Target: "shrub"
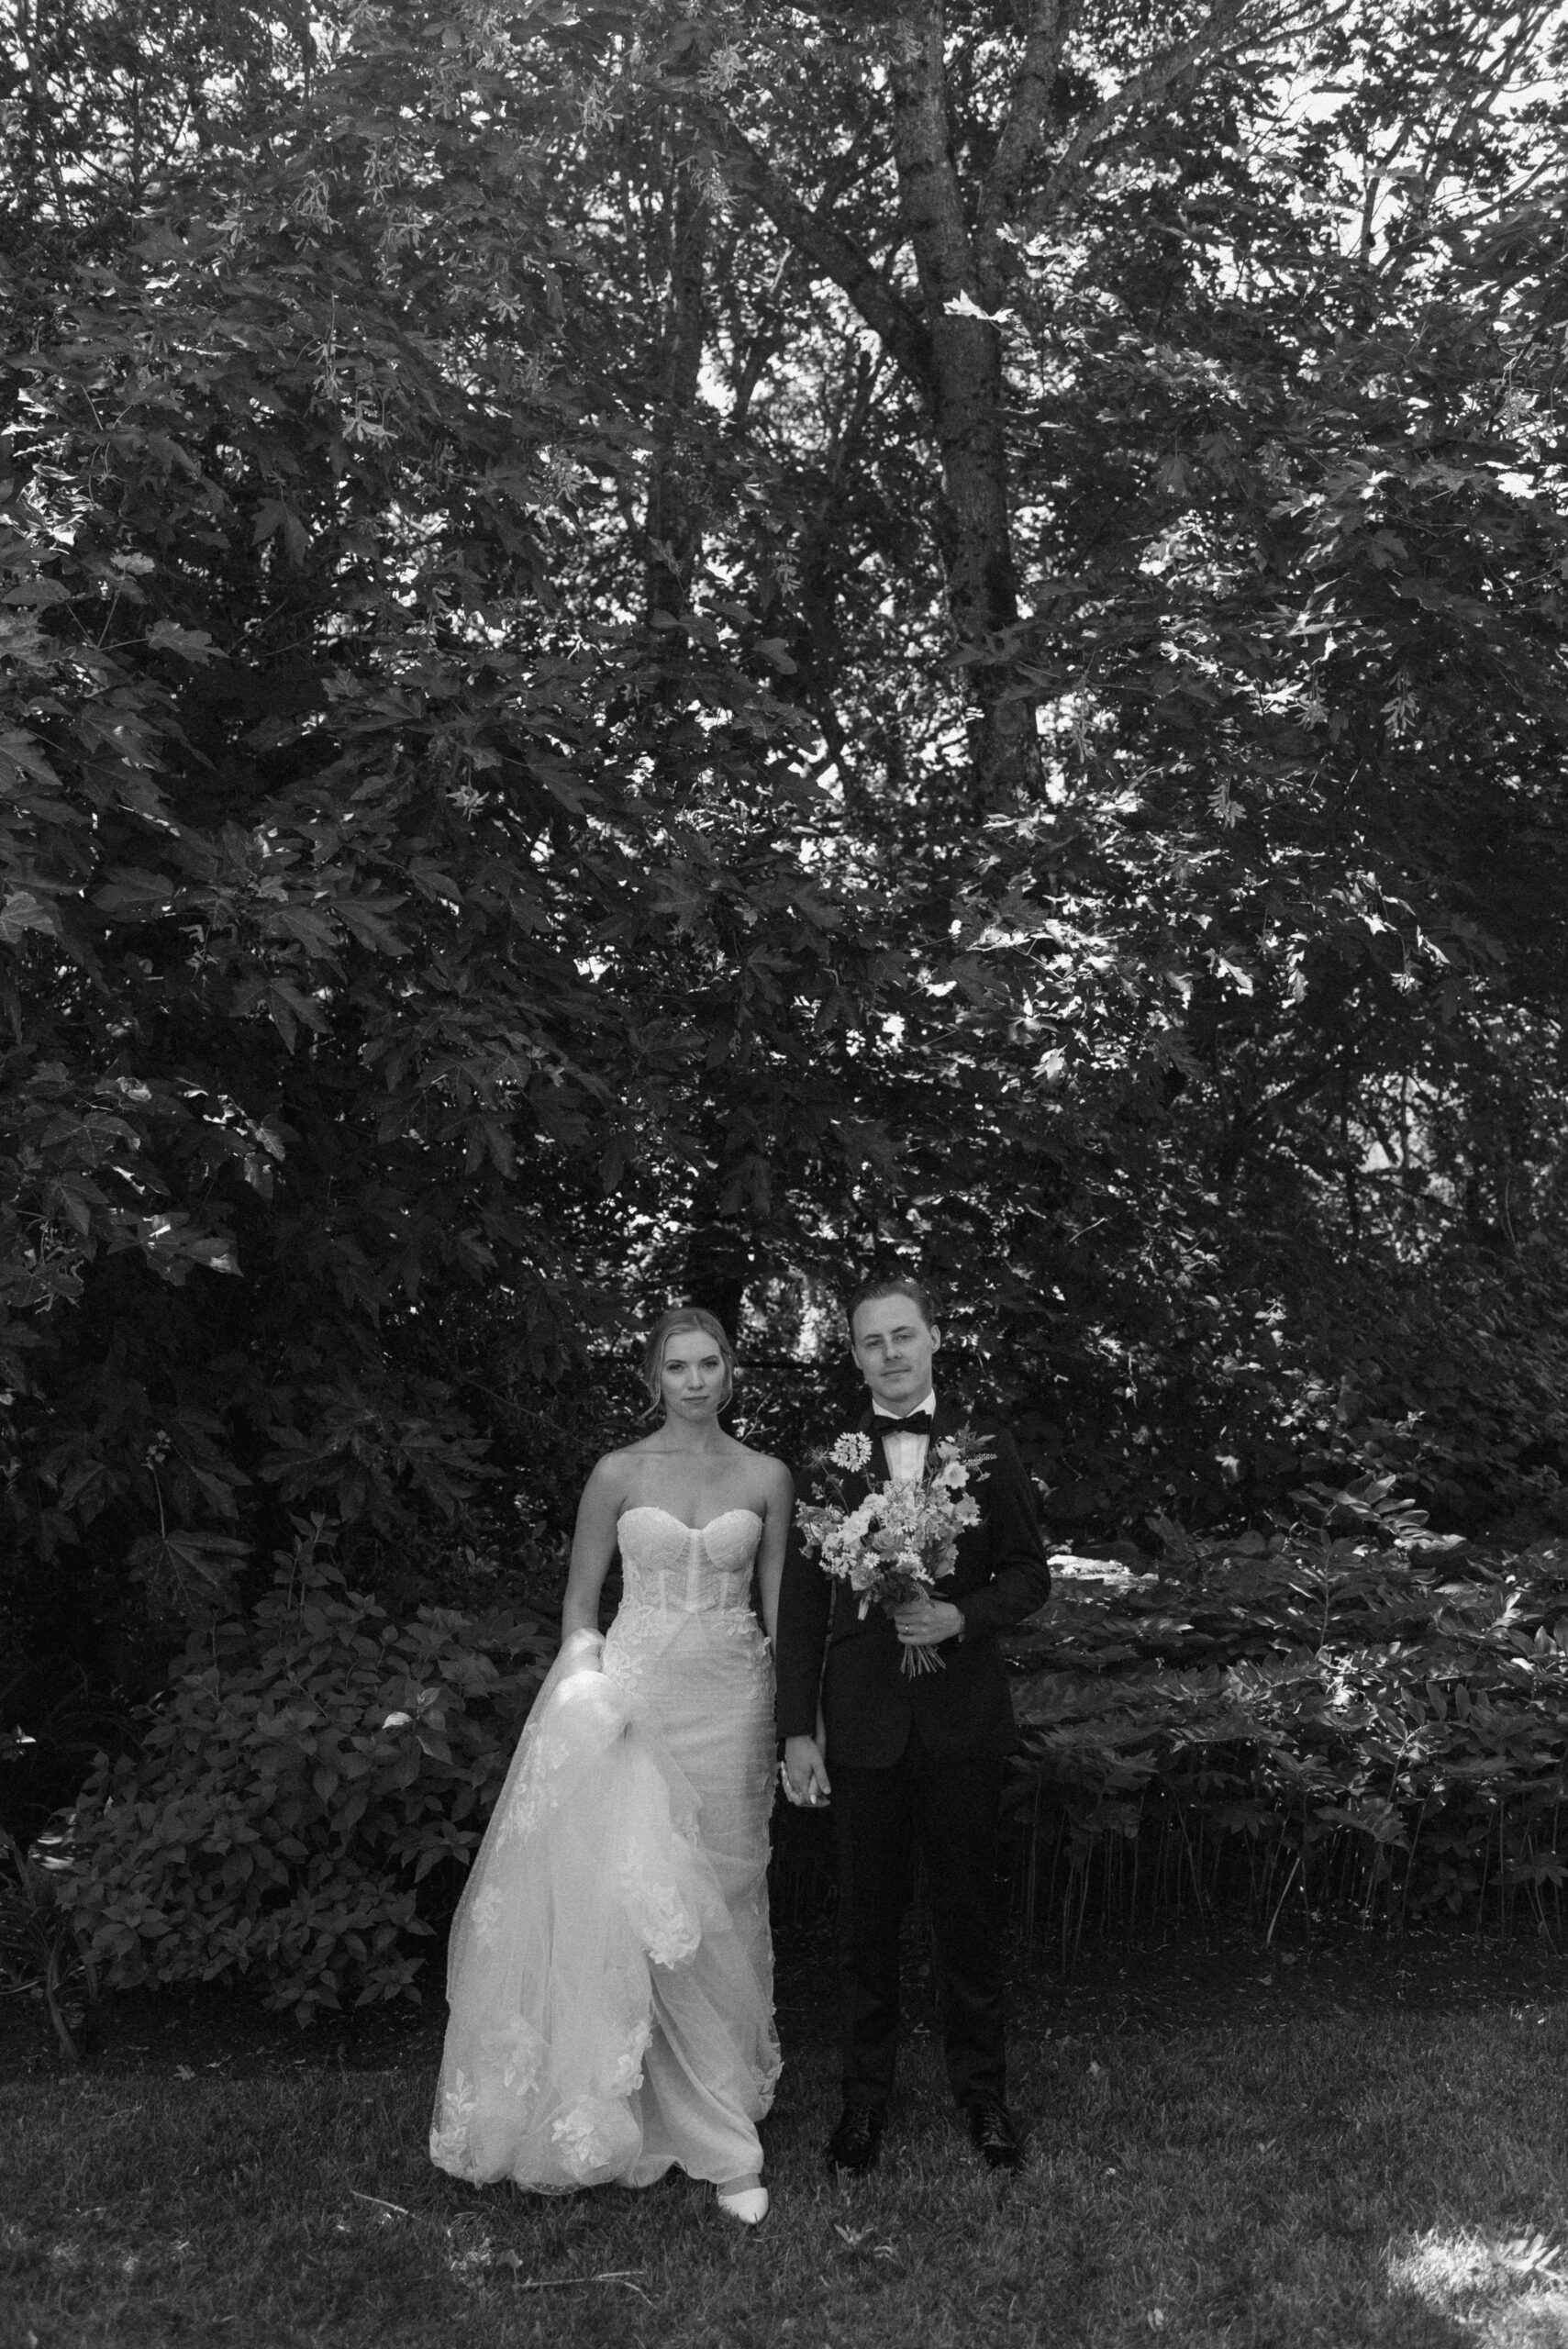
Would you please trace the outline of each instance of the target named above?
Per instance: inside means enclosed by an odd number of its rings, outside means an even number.
[[[13,1835],[0,1828],[0,1995],[40,1998],[61,2054],[72,2062],[79,2061],[94,2032],[97,2000],[97,1976],[78,1922],[65,1912],[61,1898],[62,1874],[61,1859],[46,1839],[32,1853],[25,1852]],[[0,1736],[0,1753],[7,1742]]]
[[[1062,1573],[1056,1597],[1015,1646],[1023,1750],[1014,1790],[1024,1833],[1020,1885],[1027,1917],[1057,1902],[1069,1935],[1092,1913],[1125,1928],[1239,1896],[1271,1930],[1287,1898],[1293,1913],[1353,1909],[1364,1922],[1396,1927],[1421,1912],[1508,1923],[1519,1910],[1555,1931],[1564,1876],[1562,1808],[1568,1800],[1568,1542],[1543,1542],[1521,1555],[1485,1558],[1451,1541],[1429,1542],[1381,1478],[1326,1502],[1319,1531],[1197,1542],[1167,1526],[1167,1556],[1146,1576],[1107,1562]]]
[[[297,2013],[418,1995],[426,1941],[449,1914],[555,1641],[538,1619],[502,1611],[479,1620],[445,1609],[421,1608],[411,1621],[396,1623],[305,1543],[280,1569],[252,1617],[194,1632],[166,1692],[150,1706],[139,1751],[113,1761],[101,1753],[74,1809],[72,1869],[61,1895],[110,1987],[250,1978],[268,2006]]]

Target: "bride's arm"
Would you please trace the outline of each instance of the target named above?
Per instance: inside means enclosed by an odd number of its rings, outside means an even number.
[[[758,1579],[764,1629],[771,1643],[776,1641],[780,1585],[794,1503],[793,1479],[782,1462],[769,1462],[763,1531],[758,1556]]]
[[[568,1580],[562,1606],[562,1634],[563,1643],[577,1631],[598,1632],[599,1605],[603,1586],[617,1547],[617,1522],[620,1499],[620,1479],[608,1458],[596,1463],[584,1489],[576,1518]]]

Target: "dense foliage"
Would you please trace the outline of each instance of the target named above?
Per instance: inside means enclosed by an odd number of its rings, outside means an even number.
[[[303,1541],[247,1620],[228,1619],[192,1637],[134,1754],[101,1757],[77,1804],[61,1900],[108,1986],[237,1979],[304,2022],[316,2010],[401,1998],[412,1989],[424,1964],[419,1943],[447,1920],[555,1640],[537,1620],[505,1612],[480,1620],[432,1608],[397,1625]]]
[[[792,1453],[836,1388],[834,1291],[873,1261],[917,1255],[952,1299],[944,1370],[1017,1419],[1059,1531],[1151,1542],[1150,1520],[1265,1526],[1305,1476],[1396,1474],[1443,1524],[1528,1541],[1563,1511],[1562,1005],[1565,989],[1562,38],[1551,7],[1042,0],[1040,6],[398,0],[293,16],[70,0],[0,36],[12,88],[0,129],[0,1625],[33,1728],[80,1678],[83,1713],[155,1689],[187,1623],[240,1620],[298,1510],[322,1515],[350,1579],[393,1609],[550,1594],[575,1490],[592,1453],[638,1422],[623,1343],[648,1307],[695,1293],[739,1325],[751,1370],[747,1427]],[[30,1784],[28,1819],[70,1796],[75,1731]]]
[[[1127,1931],[1244,1907],[1270,1934],[1349,1915],[1387,1930],[1417,1918],[1561,1928],[1560,1816],[1568,1795],[1568,1552],[1561,1542],[1492,1559],[1430,1534],[1384,1478],[1309,1497],[1317,1531],[1202,1542],[1167,1523],[1170,1554],[1151,1572],[1102,1561],[1059,1562],[1057,1595],[1014,1645],[1015,1702],[1025,1737],[1008,1797],[1018,1830],[1014,1891],[1021,1923],[1074,1948],[1086,1925]],[[139,1753],[101,1758],[75,1809],[68,1867],[50,1883],[72,1941],[110,1986],[225,1980],[296,2014],[428,1994],[431,1962],[553,1639],[536,1619],[428,1609],[398,1626],[302,1541],[252,1614],[195,1634],[144,1723]],[[817,1853],[798,1835],[782,1842],[776,1891],[780,1918],[808,1913]]]
[[[1070,1568],[1019,1649],[1016,1700],[1026,1748],[1014,1793],[1022,1835],[1018,1893],[1024,1915],[1073,1941],[1087,1921],[1126,1929],[1242,1903],[1271,1934],[1284,1911],[1291,1932],[1348,1911],[1385,1931],[1434,1917],[1479,1928],[1525,1921],[1555,1933],[1562,1928],[1562,1815],[1568,1787],[1568,1547],[1548,1541],[1519,1555],[1485,1558],[1429,1536],[1381,1479],[1320,1499],[1325,1521],[1315,1537],[1175,1542],[1161,1570],[1136,1577],[1104,1562]]]

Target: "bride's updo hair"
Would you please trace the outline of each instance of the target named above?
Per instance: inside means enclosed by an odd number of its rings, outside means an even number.
[[[721,1408],[729,1402],[734,1391],[734,1355],[730,1341],[720,1321],[707,1309],[694,1306],[673,1308],[662,1314],[645,1341],[643,1366],[644,1379],[651,1403],[656,1407],[662,1399],[662,1378],[665,1347],[670,1337],[686,1330],[704,1332],[715,1341],[723,1359],[726,1375],[725,1391],[719,1401]]]

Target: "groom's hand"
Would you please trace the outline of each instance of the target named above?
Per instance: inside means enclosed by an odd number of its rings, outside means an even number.
[[[800,1735],[786,1739],[782,1769],[783,1781],[788,1800],[803,1807],[820,1808],[830,1800],[830,1787],[821,1749],[815,1738]]]
[[[889,1610],[902,1643],[912,1646],[933,1646],[962,1633],[966,1621],[961,1610],[949,1601],[934,1600],[924,1593]]]

